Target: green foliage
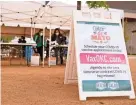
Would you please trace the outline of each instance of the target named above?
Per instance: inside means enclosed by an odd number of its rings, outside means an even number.
[[[1,39],[5,40],[3,41],[6,42],[10,42],[13,38],[13,36],[9,36],[3,35],[5,36],[1,36]]]
[[[109,7],[107,3],[105,2],[107,1],[86,1],[86,3],[87,3],[89,8],[100,8],[104,7],[106,9],[110,8]]]

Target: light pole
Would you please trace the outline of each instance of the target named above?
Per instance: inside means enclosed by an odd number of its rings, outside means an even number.
[[[77,10],[81,10],[81,1],[77,1]]]

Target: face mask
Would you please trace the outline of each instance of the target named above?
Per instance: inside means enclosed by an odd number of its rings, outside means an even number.
[[[56,33],[56,35],[59,35],[59,33]]]
[[[43,36],[43,33],[40,33],[40,36]]]

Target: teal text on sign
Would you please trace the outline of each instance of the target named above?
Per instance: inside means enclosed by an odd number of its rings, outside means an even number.
[[[130,91],[131,89],[130,81],[128,80],[83,80],[82,83],[84,93],[86,90],[86,92],[91,91]]]

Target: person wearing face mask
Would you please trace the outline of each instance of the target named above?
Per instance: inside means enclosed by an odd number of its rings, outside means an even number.
[[[53,35],[52,34],[51,41],[56,41],[58,45],[63,45],[64,39],[63,35],[60,33],[60,29],[58,28],[56,28]],[[63,48],[56,47],[53,49],[55,49],[56,63],[57,65],[58,63],[58,56],[60,53],[60,63],[63,64]]]
[[[43,61],[43,30],[41,29],[40,28],[39,32],[34,35],[34,38],[33,38],[37,45],[36,48],[34,48],[35,53],[39,53],[41,61],[42,63]],[[46,47],[46,41],[44,39],[44,47]]]

